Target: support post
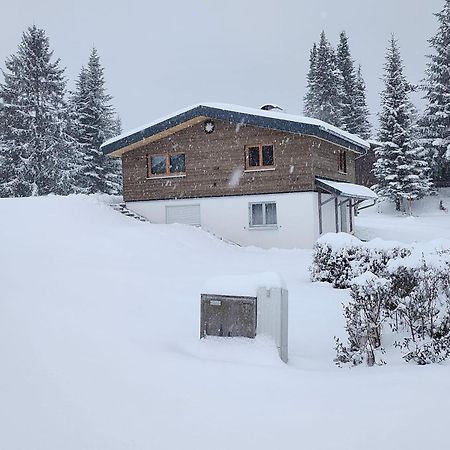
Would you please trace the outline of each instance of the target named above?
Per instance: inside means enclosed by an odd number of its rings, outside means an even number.
[[[338,202],[338,198],[336,195],[334,199],[335,213],[335,225],[336,233],[340,232],[339,231],[339,220],[338,209],[339,207]]]
[[[318,192],[318,206],[319,224],[319,236],[322,235],[323,231],[322,214],[322,196],[321,192]]]
[[[353,210],[352,199],[349,199],[349,215],[350,233],[354,232],[353,231]]]

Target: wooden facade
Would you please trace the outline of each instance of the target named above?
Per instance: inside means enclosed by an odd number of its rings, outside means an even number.
[[[237,125],[214,119],[214,131],[207,133],[204,128],[204,119],[158,140],[139,145],[134,144],[132,149],[122,154],[123,179],[123,195],[126,202],[134,201],[233,196],[239,195],[315,191],[315,177],[322,177],[340,181],[355,182],[355,152],[315,136],[305,135],[248,125]],[[152,155],[185,154],[185,172],[166,176],[149,176],[148,161]],[[259,168],[246,169],[246,147],[273,144],[273,165]],[[347,173],[339,172],[341,150],[345,150]]]

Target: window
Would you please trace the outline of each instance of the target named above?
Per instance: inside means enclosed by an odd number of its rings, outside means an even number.
[[[347,173],[347,160],[346,151],[341,149],[339,152],[339,172],[346,173]]]
[[[250,219],[249,222],[250,227],[254,228],[261,227],[276,227],[277,222],[276,202],[265,202],[263,203],[250,203],[249,206]]]
[[[149,177],[181,175],[185,173],[185,154],[181,153],[179,154],[149,155],[147,158],[148,172],[147,176]]]
[[[254,146],[247,146],[245,150],[246,150],[245,158],[246,160],[246,169],[255,170],[274,165],[273,149],[273,145],[256,145]]]

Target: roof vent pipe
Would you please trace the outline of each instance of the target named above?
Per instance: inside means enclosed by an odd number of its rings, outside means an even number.
[[[262,110],[269,111],[283,111],[283,107],[282,109],[280,106],[273,104],[265,104],[259,108]]]

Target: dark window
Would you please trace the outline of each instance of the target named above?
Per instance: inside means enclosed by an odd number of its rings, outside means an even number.
[[[185,154],[176,154],[178,155],[174,155],[170,156],[170,173],[184,173],[185,171]]]
[[[274,165],[273,145],[260,145],[256,146],[252,146],[246,147],[246,169],[256,169]]]
[[[153,175],[157,175],[166,174],[166,157],[163,155],[154,155],[156,156],[151,156],[151,174]]]
[[[343,173],[347,173],[347,152],[344,150],[340,150],[339,153],[339,171]]]
[[[276,207],[276,203],[266,203],[265,206],[265,224],[268,225],[276,225],[277,223]]]
[[[259,151],[259,147],[249,147],[248,150],[248,166],[251,167],[258,167],[260,164]]]
[[[249,221],[250,227],[273,227],[277,225],[277,219],[276,202],[263,202],[261,203],[254,203],[250,204],[250,219]]]
[[[264,146],[262,147],[262,151],[263,159],[262,157],[263,162],[263,166],[270,166],[274,164],[273,155],[273,146],[271,145],[267,145],[269,146]]]
[[[185,173],[185,154],[180,153],[171,155],[170,154],[156,155],[149,155],[147,159],[148,163],[148,177],[157,176],[167,176]]]
[[[259,226],[264,225],[263,216],[263,205],[264,204],[261,203],[257,204],[252,204],[251,207],[251,225],[254,226]]]

